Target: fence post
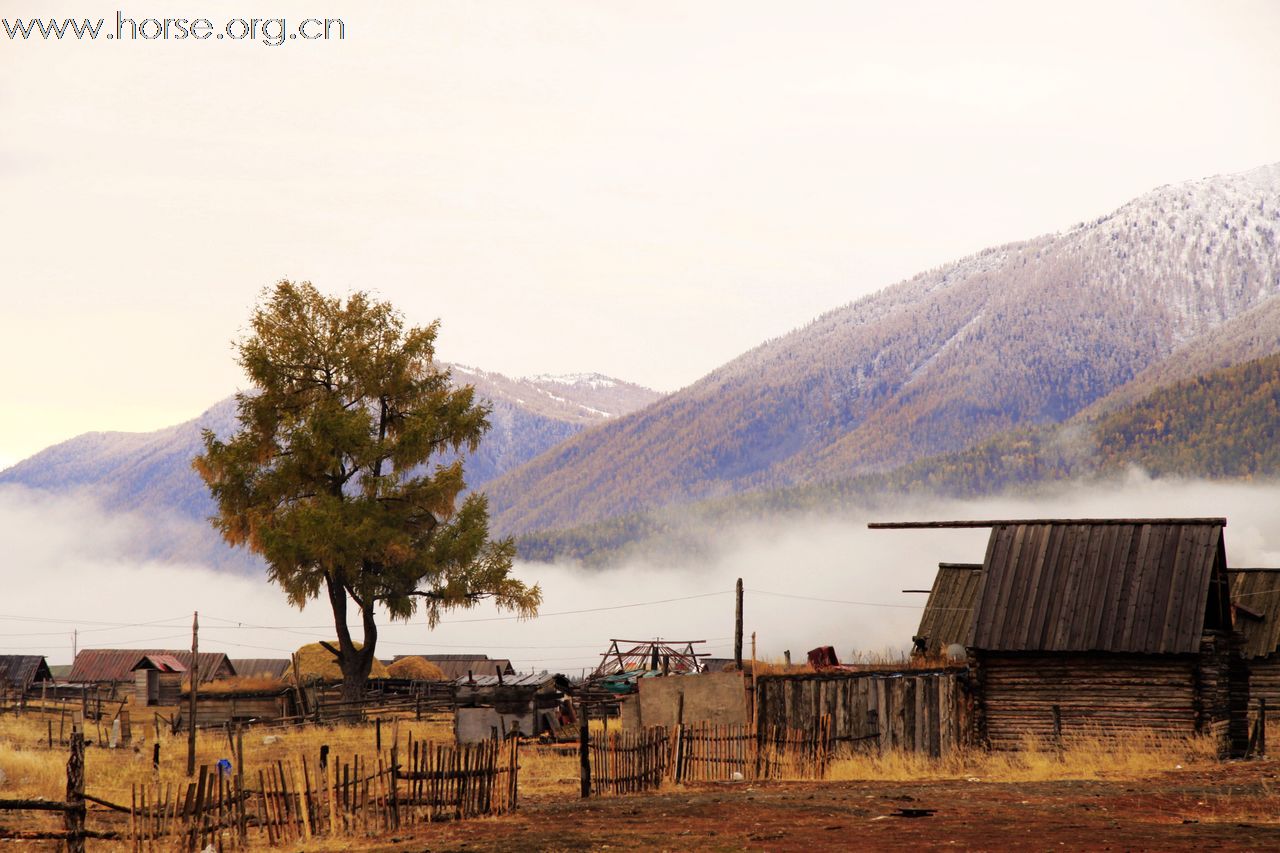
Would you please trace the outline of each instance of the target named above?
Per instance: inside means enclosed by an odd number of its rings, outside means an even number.
[[[1258,755],[1265,758],[1266,754],[1266,701],[1265,697],[1259,697],[1259,711],[1258,724],[1259,728],[1258,747]]]
[[[1061,710],[1059,705],[1055,704],[1051,706],[1053,722],[1054,744],[1057,751],[1061,752],[1062,748],[1062,731]]]
[[[64,815],[64,827],[67,832],[67,850],[71,853],[83,853],[85,846],[84,830],[86,810],[84,796],[84,735],[81,730],[72,731],[70,742],[70,755],[67,763],[66,808]]]
[[[582,704],[579,716],[580,727],[579,732],[580,783],[581,791],[581,798],[589,798],[591,791],[591,770],[589,748],[589,716],[586,704]]]

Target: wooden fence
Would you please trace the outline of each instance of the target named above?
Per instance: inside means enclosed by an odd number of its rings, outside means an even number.
[[[89,830],[85,825],[87,797],[85,793],[84,758],[85,740],[83,733],[77,730],[70,735],[70,752],[66,772],[66,801],[35,799],[0,799],[0,811],[37,812],[57,812],[63,815],[63,828],[59,830],[16,830],[0,826],[0,839],[27,840],[65,840],[68,853],[82,853],[85,849],[85,838],[114,839],[120,837],[116,832]]]
[[[152,850],[258,849],[268,846],[306,844],[312,838],[376,835],[421,822],[456,820],[507,813],[517,807],[519,746],[517,739],[456,746],[416,740],[408,744],[407,763],[402,763],[401,745],[394,737],[391,748],[370,759],[356,754],[343,760],[324,751],[314,764],[308,757],[268,763],[249,774],[227,762],[215,767],[201,766],[193,782],[133,784],[127,804],[85,793],[83,732],[72,733],[65,802],[45,799],[0,800],[0,811],[56,812],[64,816],[62,829],[12,829],[0,826],[0,838],[67,840],[69,850],[84,850],[84,838],[128,840],[135,851]],[[87,802],[99,807],[92,813],[100,818],[116,814],[112,830],[86,829]]]
[[[838,744],[916,752],[938,757],[967,742],[970,735],[970,704],[963,668],[925,671],[885,672],[822,672],[810,674],[760,676],[756,682],[756,710],[759,736],[764,740],[773,729],[800,730],[810,734],[823,718],[829,719],[831,741]]]
[[[588,742],[591,794],[625,794],[655,789],[668,779],[676,783],[719,782],[772,779],[823,779],[832,756],[831,721],[825,717],[806,729],[773,729],[761,737],[748,725],[712,724],[681,725],[670,731],[658,726],[635,732],[611,732]]]
[[[814,726],[798,729],[784,728],[776,726],[757,732],[757,756],[756,777],[762,779],[824,779],[833,754],[832,722],[829,715],[820,716]]]
[[[671,741],[666,730],[660,726],[635,732],[615,731],[606,733],[602,740],[593,740],[590,744],[593,794],[626,794],[659,788],[666,777],[671,753]]]

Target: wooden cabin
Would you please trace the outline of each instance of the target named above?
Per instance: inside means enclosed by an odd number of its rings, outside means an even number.
[[[1248,672],[1239,652],[1244,639],[1232,629],[1224,538],[1225,518],[1186,519],[1053,519],[879,524],[872,527],[991,527],[991,531],[976,593],[968,646],[975,738],[996,749],[1017,749],[1029,735],[1050,743],[1057,735],[1121,736],[1136,729],[1173,737],[1209,735],[1217,739],[1224,754],[1242,755],[1247,745]]]
[[[973,611],[983,567],[981,563],[940,563],[916,634],[913,638],[913,653],[933,658],[946,655],[958,647],[961,651],[958,657],[964,658],[963,650],[971,632]]]
[[[1232,584],[1232,608],[1235,626],[1244,638],[1242,652],[1250,671],[1250,695],[1254,698],[1265,698],[1268,709],[1280,712],[1280,569],[1233,569],[1228,571]]]

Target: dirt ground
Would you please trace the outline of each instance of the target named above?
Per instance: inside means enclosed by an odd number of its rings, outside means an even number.
[[[936,782],[843,782],[704,785],[652,795],[599,798],[584,802],[554,797],[526,797],[517,813],[506,817],[419,828],[371,849],[429,851],[628,850],[770,851],[847,849],[884,850],[957,848],[971,850],[1103,850],[1280,849],[1280,761],[1270,760],[1226,764],[1212,770],[1171,772],[1143,782],[1073,781],[1002,783],[963,780]],[[926,817],[897,816],[903,809],[934,810]]]

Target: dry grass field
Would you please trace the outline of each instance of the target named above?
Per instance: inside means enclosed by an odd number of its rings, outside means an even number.
[[[627,849],[702,850],[790,850],[857,846],[869,849],[958,847],[974,849],[1189,849],[1211,846],[1241,849],[1280,849],[1280,761],[1218,762],[1204,741],[1164,741],[1136,736],[1124,745],[1084,737],[1058,751],[1029,741],[1020,753],[959,752],[938,761],[907,754],[844,754],[833,760],[827,781],[669,785],[653,794],[579,800],[578,757],[573,746],[523,746],[520,763],[520,807],[514,814],[450,824],[421,825],[393,836],[308,841],[307,850],[572,850]],[[133,784],[185,781],[186,738],[137,726],[133,744],[115,751],[93,744],[85,754],[88,793],[128,804]],[[0,717],[0,797],[63,797],[67,748],[45,744],[46,725],[35,717]],[[305,754],[314,757],[325,744],[336,758],[375,753],[373,724],[249,731],[244,738],[247,768]],[[398,736],[451,740],[451,720],[443,716],[420,722],[400,720]],[[210,732],[198,740],[198,763],[211,764],[232,754],[224,734]],[[0,813],[0,826],[26,828],[57,826],[56,816]],[[127,818],[90,807],[89,827],[122,829]],[[161,745],[160,771],[151,770],[152,746]],[[125,849],[128,844],[95,842],[90,849]],[[900,817],[902,808],[927,810],[926,817]],[[396,728],[383,724],[384,751]]]

